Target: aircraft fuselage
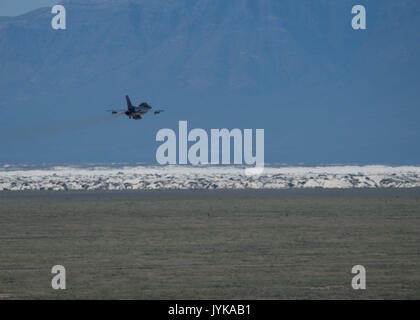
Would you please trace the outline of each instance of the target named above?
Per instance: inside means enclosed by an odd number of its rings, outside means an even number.
[[[114,110],[108,110],[111,111],[113,115],[118,114],[125,114],[128,118],[136,120],[138,120],[142,119],[142,116],[152,110],[152,108],[148,103],[144,102],[140,103],[138,106],[134,106],[131,102],[127,94],[126,98],[127,104],[127,109],[125,110],[120,111]],[[154,110],[154,114],[156,115],[164,111],[165,110]]]

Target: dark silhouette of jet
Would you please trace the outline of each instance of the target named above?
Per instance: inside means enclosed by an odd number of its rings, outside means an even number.
[[[154,112],[152,108],[148,103],[144,102],[140,103],[139,106],[133,106],[128,95],[126,95],[127,106],[127,110],[107,110],[110,112],[115,115],[125,114],[128,118],[136,120],[139,120],[143,118],[141,117],[150,111],[151,111],[156,115],[164,111],[165,110],[158,109],[160,110],[154,110]]]

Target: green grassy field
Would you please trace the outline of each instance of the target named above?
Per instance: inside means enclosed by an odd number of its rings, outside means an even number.
[[[403,197],[388,195],[381,197],[380,192],[373,197],[351,196],[279,196],[274,193],[264,197],[248,195],[239,197],[226,192],[221,196],[201,196],[191,191],[181,198],[174,196],[125,196],[124,192],[113,196],[85,196],[78,194],[63,197],[49,196],[0,196],[0,299],[228,299],[379,299],[420,298],[420,197]],[[351,267],[360,263],[366,268],[367,290],[353,290],[351,286]],[[64,265],[67,273],[67,290],[53,290],[51,286],[51,268],[55,265]]]

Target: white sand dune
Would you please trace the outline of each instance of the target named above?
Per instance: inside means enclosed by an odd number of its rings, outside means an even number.
[[[54,190],[58,191],[71,190],[136,190],[169,189],[255,189],[263,188],[270,189],[297,188],[361,188],[394,187],[401,188],[420,187],[420,167],[414,166],[404,166],[396,167],[376,165],[370,166],[328,166],[306,167],[273,166],[265,168],[263,174],[256,176],[247,176],[243,167],[233,166],[164,166],[142,165],[92,165],[34,166],[2,165],[0,169],[0,190]]]

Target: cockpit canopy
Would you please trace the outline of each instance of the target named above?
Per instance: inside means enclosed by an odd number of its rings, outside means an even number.
[[[152,109],[152,107],[147,103],[146,102],[142,102],[139,106],[140,107],[149,108],[147,109]]]

